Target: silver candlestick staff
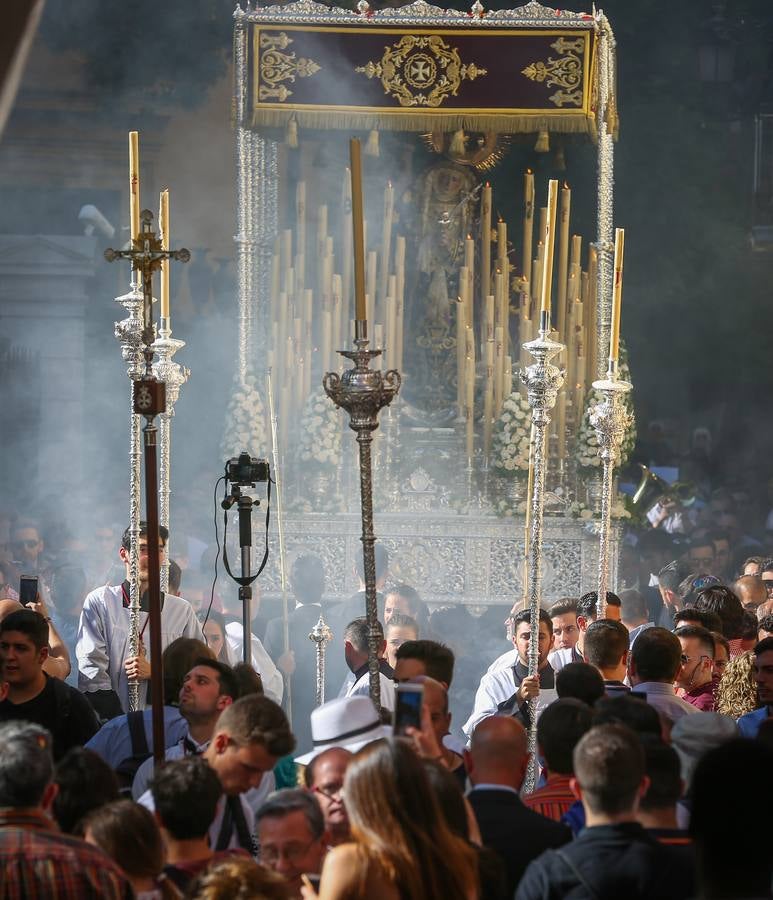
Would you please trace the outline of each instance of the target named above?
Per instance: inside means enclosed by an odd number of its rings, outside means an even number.
[[[355,351],[339,351],[341,355],[353,361],[354,367],[345,371],[341,376],[334,372],[327,373],[323,379],[323,387],[333,402],[347,411],[350,417],[350,428],[356,432],[359,449],[359,464],[363,554],[368,628],[370,697],[377,709],[381,707],[378,649],[380,638],[375,583],[376,579],[373,522],[373,493],[371,447],[373,431],[378,427],[378,412],[391,403],[399,390],[401,378],[396,370],[383,371],[370,368],[370,362],[381,354],[381,350],[368,350],[367,325],[366,320],[356,320],[355,325]]]
[[[522,383],[526,386],[532,414],[532,449],[531,470],[533,474],[527,560],[528,598],[530,614],[530,634],[528,668],[530,676],[539,675],[539,633],[541,602],[541,572],[544,506],[546,485],[548,437],[548,427],[551,420],[550,413],[556,402],[557,395],[564,382],[564,372],[551,363],[552,359],[565,349],[564,345],[550,339],[550,313],[543,310],[540,315],[540,330],[536,339],[522,345],[536,361],[520,373]],[[529,746],[532,758],[536,760],[537,697],[529,700]],[[527,793],[533,791],[536,783],[536,765],[530,765],[526,780],[525,789]]]
[[[596,432],[603,471],[599,547],[597,617],[602,619],[605,615],[610,553],[611,515],[614,487],[614,470],[619,460],[621,444],[632,422],[632,416],[624,405],[625,395],[633,389],[631,383],[618,379],[618,362],[610,359],[606,378],[593,382],[593,388],[601,393],[604,399],[593,408],[590,414],[590,423]]]
[[[142,334],[143,328],[143,295],[134,269],[129,293],[115,298],[115,302],[121,304],[128,314],[126,318],[115,324],[114,333],[120,343],[122,357],[127,366],[127,373],[130,379],[129,496],[129,612],[128,657],[139,656],[140,642],[139,628],[140,606],[139,559],[138,553],[141,512],[141,478],[142,454],[141,417],[134,413],[133,397],[134,381],[142,377],[144,366]],[[140,681],[133,680],[128,683],[130,712],[139,709]]]
[[[153,373],[157,380],[165,382],[166,388],[166,409],[160,416],[159,443],[159,524],[170,529],[171,420],[174,415],[174,407],[179,395],[180,388],[186,383],[190,375],[190,371],[173,360],[175,353],[185,346],[185,342],[171,337],[171,326],[169,317],[161,317],[160,322],[159,335],[153,343],[155,358],[153,365]],[[168,592],[170,554],[167,549],[161,568],[161,591]]]
[[[320,613],[319,619],[309,635],[309,639],[315,643],[316,660],[316,705],[321,706],[325,701],[325,661],[326,645],[333,637],[332,631],[324,621],[322,613]]]

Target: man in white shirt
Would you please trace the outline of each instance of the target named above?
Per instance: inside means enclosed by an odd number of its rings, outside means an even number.
[[[145,708],[147,697],[147,683],[150,679],[151,663],[146,650],[149,646],[147,589],[148,583],[147,523],[140,522],[139,569],[141,608],[139,616],[140,650],[138,656],[128,657],[130,588],[129,555],[130,538],[129,529],[124,532],[119,555],[125,565],[127,580],[120,585],[106,585],[91,592],[86,597],[80,619],[76,648],[78,667],[78,686],[89,698],[100,717],[108,719],[128,710],[129,681],[137,679],[141,682],[140,708]],[[162,650],[179,637],[195,638],[204,642],[204,637],[194,611],[185,599],[167,593],[162,598],[161,621],[161,642]],[[167,528],[159,528],[160,552],[163,556],[168,536]]]
[[[350,674],[345,681],[339,696],[346,697],[369,694],[368,641],[368,624],[365,616],[354,620],[347,625],[344,635],[344,655]],[[378,652],[382,707],[392,712],[395,706],[393,672],[384,658],[386,650],[386,644],[381,623],[377,623],[379,632],[379,648]]]
[[[674,688],[674,682],[681,667],[682,648],[679,639],[671,632],[661,627],[653,627],[640,633],[630,652],[628,667],[628,672],[633,694],[644,695],[648,704],[673,723],[684,716],[700,712],[697,708],[676,696]]]
[[[584,636],[589,625],[596,620],[597,592],[591,591],[583,595],[574,605],[573,613],[571,602],[559,601],[550,608],[549,614],[555,631],[556,626],[570,629],[573,619],[577,631],[568,631],[568,640],[555,641],[555,647],[549,657],[550,665],[556,673],[570,662],[584,662],[583,649]],[[620,597],[608,590],[607,599],[606,619],[619,620],[621,604]],[[511,667],[516,663],[517,651],[513,650],[503,654],[490,665],[488,672]]]
[[[528,672],[528,662],[531,633],[530,611],[525,609],[513,616],[512,623],[516,660],[512,666],[491,671],[483,676],[476,694],[473,711],[463,728],[465,735],[470,739],[479,722],[488,717],[500,714],[515,716],[528,727],[528,701],[539,696],[541,688],[553,691],[555,686],[554,673],[548,661],[548,655],[553,645],[552,622],[546,610],[540,610],[538,675],[531,676]]]
[[[201,756],[217,774],[225,796],[209,829],[211,847],[216,851],[240,848],[254,854],[255,849],[253,839],[255,819],[253,805],[245,798],[248,792],[259,789],[280,758],[292,752],[296,743],[285,714],[276,703],[263,695],[248,695],[227,706],[218,719],[212,738]],[[148,789],[138,801],[152,811],[154,807],[152,792]]]

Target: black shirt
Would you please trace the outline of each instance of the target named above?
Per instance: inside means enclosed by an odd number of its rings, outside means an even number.
[[[37,696],[25,702],[16,704],[7,699],[0,704],[0,721],[24,720],[44,727],[51,732],[53,739],[53,757],[56,762],[72,747],[82,746],[98,731],[98,723],[92,708],[84,696],[74,688],[62,681],[44,673],[46,678],[45,687]]]

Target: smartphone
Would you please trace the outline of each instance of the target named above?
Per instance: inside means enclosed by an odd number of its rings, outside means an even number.
[[[38,593],[38,576],[20,575],[19,601],[25,608],[28,604],[36,602]]]
[[[394,735],[403,735],[408,727],[421,729],[421,712],[424,688],[422,684],[418,684],[405,682],[395,685]]]

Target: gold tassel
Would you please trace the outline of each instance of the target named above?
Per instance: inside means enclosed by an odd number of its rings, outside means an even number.
[[[465,151],[465,133],[463,129],[459,129],[453,134],[449,149],[449,153],[454,156],[460,157],[464,155]]]
[[[369,133],[367,142],[364,151],[365,154],[369,156],[376,157],[380,157],[379,142],[379,134],[377,130],[373,129]]]
[[[288,123],[287,128],[286,142],[289,148],[294,149],[298,149],[298,127],[296,118],[292,118]]]
[[[541,153],[545,153],[549,152],[550,148],[549,134],[547,130],[541,130],[538,134],[537,140],[534,148],[535,152]]]

